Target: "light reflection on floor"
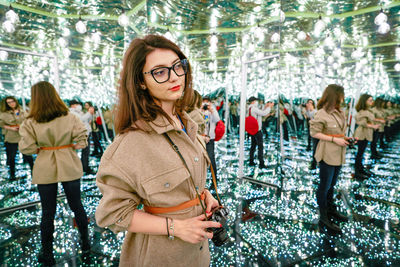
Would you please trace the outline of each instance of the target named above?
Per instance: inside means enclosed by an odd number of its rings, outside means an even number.
[[[315,196],[318,180],[318,172],[308,170],[311,152],[305,150],[305,140],[296,138],[285,144],[285,157],[280,171],[276,136],[271,136],[265,143],[265,161],[269,168],[261,171],[257,168],[246,166],[244,170],[247,180],[237,179],[239,142],[237,136],[229,135],[227,139],[217,143],[217,164],[219,168],[219,187],[224,203],[230,211],[229,232],[232,241],[222,248],[211,247],[212,261],[210,266],[379,266],[400,265],[400,229],[399,225],[400,213],[399,177],[400,171],[400,141],[398,137],[385,152],[386,158],[376,162],[370,160],[368,151],[365,162],[377,175],[361,183],[351,178],[355,151],[349,152],[337,186],[338,192],[336,200],[342,212],[348,215],[350,222],[340,223],[344,233],[340,236],[332,236],[318,231],[318,217]],[[38,266],[36,256],[40,248],[39,232],[40,210],[35,202],[39,200],[36,187],[30,185],[30,176],[20,159],[17,168],[17,176],[23,177],[15,181],[8,181],[5,167],[5,153],[0,151],[0,186],[0,264],[8,266]],[[90,218],[90,232],[93,245],[90,257],[80,258],[78,242],[78,232],[73,226],[72,213],[69,209],[60,186],[60,196],[56,214],[55,255],[57,263],[61,266],[118,266],[119,249],[123,239],[123,234],[115,235],[110,231],[96,226],[94,220],[94,214],[100,195],[95,183],[95,176],[85,176],[82,180],[83,201]],[[238,205],[247,206],[260,215],[249,221],[241,222],[238,213]],[[91,165],[95,166],[99,160],[91,156]],[[14,210],[8,209],[16,205],[26,205]],[[249,143],[246,139],[246,150],[249,151]]]

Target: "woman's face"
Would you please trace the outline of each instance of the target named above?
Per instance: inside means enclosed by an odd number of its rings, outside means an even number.
[[[369,106],[369,107],[373,105],[373,98],[371,97],[369,97],[366,102],[367,106]]]
[[[156,82],[151,73],[145,74],[144,75],[145,86],[149,91],[152,96],[160,100],[161,104],[166,103],[173,103],[181,97],[183,93],[185,86],[185,76],[187,75],[178,76],[174,71],[170,69],[170,75],[169,79],[165,82],[161,83]],[[171,50],[158,48],[148,54],[146,58],[146,62],[143,69],[143,72],[149,72],[157,68],[162,67],[170,67],[176,63],[179,64],[180,60],[177,54]]]
[[[6,102],[8,106],[12,109],[15,109],[17,104],[16,105],[16,101],[14,99],[10,98],[9,98],[5,100],[7,101]]]
[[[84,105],[84,106],[87,111],[90,107],[89,103],[86,102]]]

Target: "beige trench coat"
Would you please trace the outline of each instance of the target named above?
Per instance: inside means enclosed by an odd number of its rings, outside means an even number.
[[[337,110],[334,110],[328,113],[325,109],[321,109],[316,112],[314,119],[310,120],[310,132],[311,136],[312,136],[318,133],[337,135],[344,134],[347,126],[345,117],[344,113]],[[333,166],[339,166],[345,163],[346,147],[340,146],[333,142],[329,141],[319,140],[315,155],[316,162],[320,162],[322,160],[327,164]]]
[[[374,123],[375,116],[374,115],[370,110],[360,110],[355,117],[356,123],[358,126],[355,131],[354,136],[356,138],[359,140],[365,140],[372,141],[373,137],[373,133],[374,129],[370,128],[366,125],[369,124]]]
[[[158,117],[154,122],[150,123],[141,122],[141,126],[147,131],[132,131],[117,136],[113,143],[109,146],[103,155],[97,176],[97,184],[102,194],[102,197],[96,211],[96,221],[99,226],[109,228],[114,232],[126,231],[130,224],[135,209],[141,204],[157,207],[169,207],[178,205],[196,197],[195,190],[190,181],[189,174],[179,157],[162,133],[167,132],[170,137],[179,148],[188,165],[198,191],[202,192],[205,188],[207,167],[209,161],[202,138],[197,133],[197,124],[190,119],[188,115],[184,113],[183,120],[186,124],[187,134],[171,125],[165,126],[168,122],[162,117]],[[210,258],[207,240],[198,244],[192,244],[185,242],[178,238],[172,241],[166,236],[127,232],[122,248],[120,259],[120,266],[152,267],[157,266],[199,266],[204,267],[209,266]],[[202,211],[199,205],[179,211],[160,215],[178,219],[185,219],[201,215]]]
[[[87,147],[87,134],[86,127],[76,115],[69,113],[68,115],[56,118],[49,122],[43,123],[39,123],[31,118],[24,121],[20,128],[21,139],[19,143],[19,148],[22,153],[27,154],[36,154],[39,147],[52,147],[68,145],[74,143]],[[34,163],[32,184],[46,184],[69,181],[78,179],[83,175],[82,164],[75,150],[71,147],[57,150],[40,150]]]
[[[196,108],[198,109],[195,109],[188,114],[191,119],[195,122],[197,123],[198,127],[198,134],[202,135],[205,134],[205,123],[204,116],[200,109]]]
[[[371,111],[374,115],[374,117],[378,119],[382,119],[386,120],[386,118],[385,113],[383,109],[379,109],[375,107],[374,106],[371,110]],[[385,123],[380,122],[376,121],[373,123],[377,124],[381,125],[380,126],[378,130],[380,132],[384,132],[384,127]]]
[[[19,116],[15,115],[16,114],[12,111],[6,111],[8,112],[4,112],[0,113],[0,127],[2,127],[3,129],[2,133],[3,133],[5,138],[4,141],[10,143],[18,143],[20,139],[20,135],[19,132],[9,130],[3,128],[5,125],[10,125],[8,126],[14,125],[18,125],[20,126],[25,119],[26,114],[22,111],[21,110]]]

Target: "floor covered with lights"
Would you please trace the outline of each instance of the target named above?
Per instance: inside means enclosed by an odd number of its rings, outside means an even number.
[[[278,138],[272,134],[265,141],[265,161],[269,168],[260,170],[256,167],[245,166],[245,178],[237,179],[239,141],[237,135],[229,134],[227,138],[217,143],[216,150],[217,163],[219,171],[219,190],[230,213],[228,229],[231,240],[226,246],[216,248],[211,245],[211,266],[400,266],[400,260],[400,196],[399,192],[400,186],[400,139],[398,135],[387,150],[383,150],[385,157],[377,161],[370,160],[368,151],[364,162],[376,175],[362,182],[352,179],[355,150],[347,151],[347,163],[343,166],[336,192],[336,202],[349,218],[348,222],[340,224],[344,234],[334,235],[319,230],[317,207],[315,193],[318,183],[318,170],[309,170],[311,152],[306,150],[306,138],[291,138],[289,142],[284,142],[285,157],[281,159],[277,148]],[[36,257],[40,247],[39,223],[41,214],[38,194],[36,186],[31,185],[27,165],[22,165],[22,159],[18,158],[17,180],[9,181],[5,161],[5,151],[0,152],[0,262],[2,266],[38,266]],[[118,266],[119,251],[123,240],[123,234],[115,235],[109,230],[100,228],[95,224],[94,213],[101,195],[95,184],[95,175],[83,177],[81,182],[83,203],[90,219],[91,252],[88,257],[81,257],[78,241],[79,234],[74,225],[73,215],[60,188],[55,224],[56,225],[54,246],[56,262],[60,266]],[[250,220],[242,221],[242,216],[238,210],[247,207],[258,215]],[[92,157],[90,163],[93,167],[97,166],[99,159]],[[246,140],[246,151],[249,151],[250,141]]]

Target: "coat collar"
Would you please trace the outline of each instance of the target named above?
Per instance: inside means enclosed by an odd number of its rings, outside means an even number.
[[[171,125],[165,117],[161,115],[158,115],[155,120],[151,121],[152,122],[137,121],[136,124],[138,126],[145,131],[153,131],[157,133],[157,134],[161,134],[166,133],[170,131],[183,131],[180,129],[175,125]],[[183,112],[181,118],[185,126],[188,136],[194,141],[196,137],[198,128],[197,124],[190,118],[186,112]]]

